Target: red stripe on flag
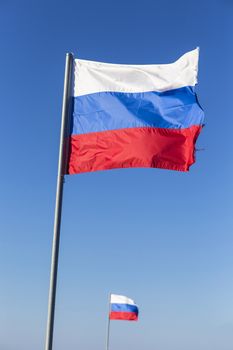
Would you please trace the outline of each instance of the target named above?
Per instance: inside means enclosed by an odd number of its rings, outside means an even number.
[[[135,167],[139,168],[146,167],[161,168],[182,171],[188,171],[190,166],[194,163],[195,142],[202,128],[201,126],[193,126],[189,128],[179,129],[155,128],[148,127],[138,128],[130,128],[100,132],[95,132],[86,134],[72,135],[70,145],[70,154],[68,168],[68,173],[71,174],[118,168],[126,168]]]
[[[138,319],[138,315],[136,313],[130,312],[111,312],[109,316],[110,320],[120,320],[137,321]]]

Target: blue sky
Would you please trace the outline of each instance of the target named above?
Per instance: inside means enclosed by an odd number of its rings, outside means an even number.
[[[128,295],[136,300],[140,307],[139,323],[111,322],[110,350],[142,349],[177,350],[231,350],[233,342],[233,282],[232,278],[233,260],[232,247],[233,173],[232,150],[232,66],[233,58],[232,35],[233,4],[230,0],[212,1],[187,0],[141,1],[122,0],[114,1],[18,1],[1,1],[0,19],[1,47],[0,84],[1,137],[0,224],[1,245],[0,264],[1,283],[0,304],[0,350],[38,350],[44,348],[57,168],[65,53],[71,51],[79,58],[126,64],[170,63],[187,51],[200,45],[200,58],[198,96],[206,114],[206,125],[198,141],[197,161],[188,174],[157,169],[125,169],[77,175],[66,178],[63,212],[54,341],[54,350],[104,349],[108,304],[108,296],[110,292]]]

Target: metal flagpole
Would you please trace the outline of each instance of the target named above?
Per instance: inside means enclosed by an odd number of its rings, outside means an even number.
[[[56,290],[57,280],[58,260],[59,252],[60,230],[61,223],[62,201],[63,192],[64,176],[66,171],[68,150],[67,139],[68,139],[67,135],[69,120],[69,114],[71,94],[72,71],[73,65],[73,55],[67,52],[66,58],[64,84],[61,127],[60,138],[59,158],[58,165],[57,187],[56,192],[56,202],[55,207],[54,226],[54,230],[52,250],[51,266],[50,281],[50,285],[48,307],[47,330],[46,335],[46,339],[45,350],[52,350],[53,340],[54,320],[55,308]]]
[[[110,317],[111,301],[111,295],[110,293],[109,300],[109,304],[108,319],[107,327],[106,342],[106,350],[109,350],[109,344],[110,328]]]

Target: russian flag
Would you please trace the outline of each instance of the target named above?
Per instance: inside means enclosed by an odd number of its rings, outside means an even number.
[[[110,306],[110,310],[109,319],[112,320],[120,320],[137,321],[138,319],[138,307],[133,300],[125,296],[119,295],[111,294]]]
[[[75,59],[74,66],[74,87],[72,121],[70,141],[70,153],[67,173],[71,174],[116,168],[139,167],[150,167],[184,171],[188,171],[195,160],[195,143],[204,123],[204,113],[198,102],[195,90],[197,79],[199,50],[196,49],[185,54],[173,63],[154,65],[135,65],[113,64]]]

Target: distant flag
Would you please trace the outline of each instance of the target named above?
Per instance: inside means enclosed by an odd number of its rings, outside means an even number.
[[[137,321],[139,312],[138,307],[133,300],[125,296],[113,294],[110,295],[110,300],[109,311],[107,328],[106,345],[106,350],[109,350],[110,326],[110,321],[113,320]]]
[[[197,81],[199,48],[185,54],[172,64],[146,65],[134,65],[112,64],[76,59],[74,61],[74,79],[72,119],[70,143],[70,152],[67,172],[71,174],[116,168],[139,167],[150,167],[184,171],[188,171],[195,160],[195,143],[204,123],[204,113],[198,102],[195,91]]]
[[[112,320],[118,320],[137,321],[138,319],[138,314],[139,312],[138,307],[133,300],[125,296],[113,294],[111,294],[110,303],[110,308],[109,319]]]

